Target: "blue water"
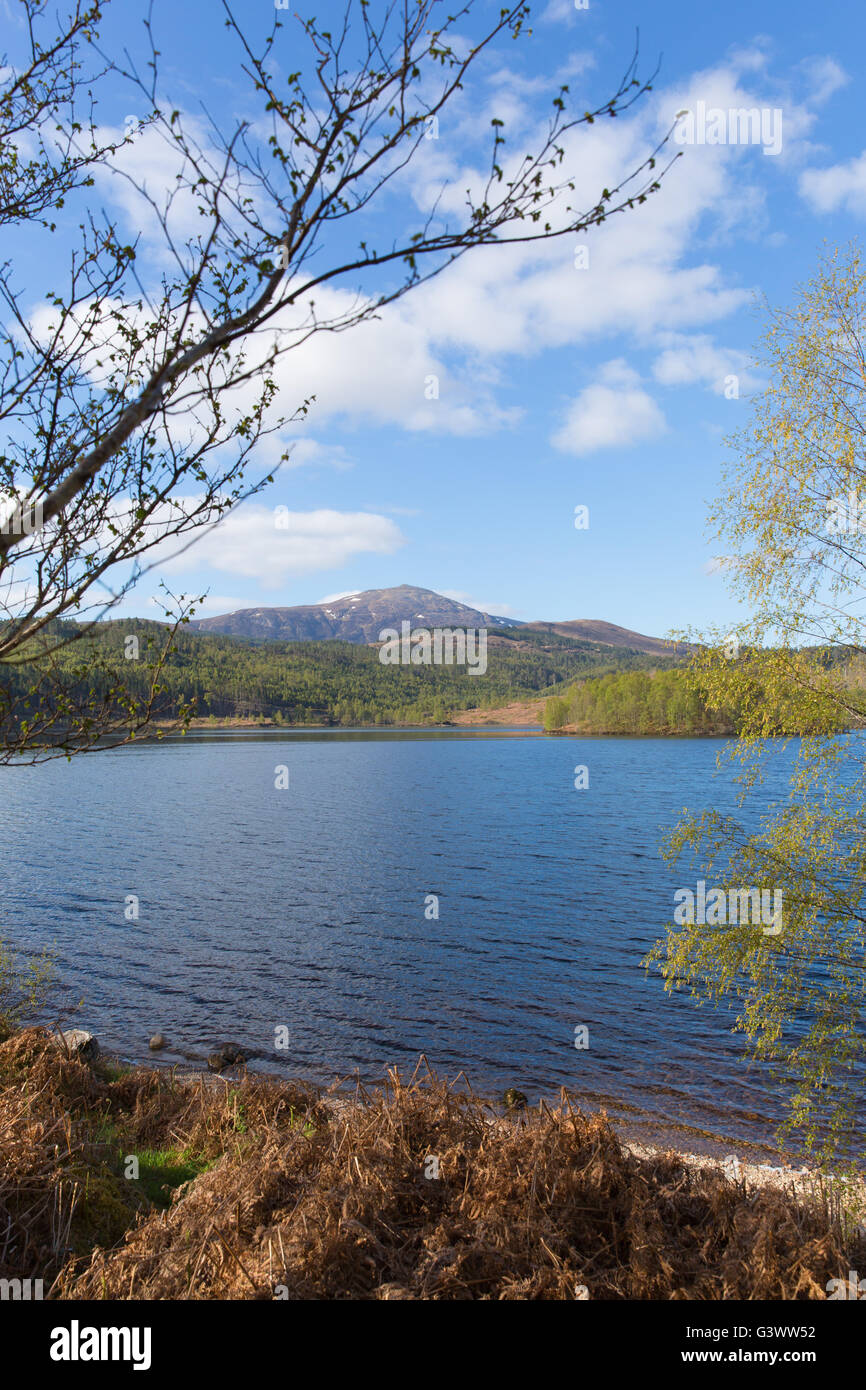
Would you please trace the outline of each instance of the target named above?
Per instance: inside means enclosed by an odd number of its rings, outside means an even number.
[[[659,841],[684,806],[734,808],[731,778],[714,776],[718,740],[521,737],[510,733],[304,732],[244,731],[137,745],[3,773],[5,814],[0,839],[3,892],[0,935],[28,951],[53,943],[65,1006],[82,1003],[67,1021],[92,1029],[105,1047],[133,1060],[148,1057],[147,1039],[160,1029],[172,1044],[161,1060],[202,1060],[215,1043],[229,1038],[259,1053],[255,1066],[327,1083],[356,1071],[374,1082],[390,1064],[411,1070],[422,1053],[445,1076],[464,1071],[477,1091],[494,1094],[513,1084],[535,1099],[567,1088],[642,1127],[686,1125],[720,1138],[767,1142],[782,1114],[780,1097],[762,1070],[747,1066],[728,1017],[669,994],[639,963],[671,915],[673,890],[691,880],[660,860]],[[589,767],[589,788],[574,789],[575,764]],[[274,1050],[275,1028],[288,1027],[289,1050]],[[125,920],[127,895],[139,898],[139,920]],[[578,1024],[589,1028],[589,1049],[573,1046]],[[289,789],[275,788],[276,766],[289,768]],[[424,915],[429,894],[438,895],[438,921]]]

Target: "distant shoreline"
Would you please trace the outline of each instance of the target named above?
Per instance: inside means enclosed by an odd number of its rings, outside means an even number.
[[[136,741],[155,740],[160,733],[209,732],[256,731],[296,733],[404,732],[499,732],[501,736],[518,738],[539,737],[695,740],[729,739],[735,735],[723,731],[677,732],[666,730],[648,730],[632,731],[565,726],[547,731],[540,720],[516,715],[506,718],[506,709],[488,711],[465,711],[458,717],[439,723],[388,723],[318,724],[277,722],[272,719],[248,718],[229,718],[212,722],[209,718],[193,719],[183,728],[175,721],[154,721],[138,733]]]
[[[193,717],[185,727],[191,730],[209,729],[213,730],[257,728],[291,730],[305,730],[350,728],[376,729],[422,729],[475,727],[532,726],[543,732],[543,710],[546,699],[515,702],[509,705],[480,710],[456,711],[449,720],[439,724],[396,723],[384,724],[358,722],[351,725],[295,723],[284,721],[278,722],[270,717],[229,717],[213,719],[209,716]],[[179,726],[177,720],[153,720],[147,729],[174,729]]]

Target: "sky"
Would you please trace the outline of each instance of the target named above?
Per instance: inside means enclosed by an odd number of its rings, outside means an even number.
[[[588,207],[613,177],[649,152],[679,112],[759,107],[767,122],[760,143],[700,143],[682,117],[677,159],[654,198],[588,234],[527,248],[481,248],[383,312],[380,320],[341,335],[322,336],[285,358],[277,377],[286,414],[312,393],[317,397],[304,426],[286,432],[295,449],[273,486],[161,568],[174,591],[209,594],[199,614],[317,602],[341,593],[408,583],[436,590],[497,614],[529,620],[602,619],[653,635],[732,624],[744,615],[729,595],[706,520],[734,434],[744,426],[762,378],[751,361],[762,326],[761,299],[789,305],[824,249],[860,236],[866,213],[866,140],[858,69],[866,44],[866,10],[845,0],[726,0],[725,6],[697,6],[682,0],[550,0],[532,8],[532,35],[501,40],[419,153],[411,171],[383,201],[381,219],[393,231],[411,227],[436,198],[457,196],[464,172],[487,156],[492,115],[517,143],[545,120],[557,88],[566,81],[578,109],[597,105],[612,93],[640,32],[640,72],[660,66],[652,91],[623,117],[585,129],[568,153]],[[249,90],[215,0],[155,1],[152,21],[161,53],[161,93],[186,114],[216,104],[226,121],[249,115]],[[158,274],[158,254],[140,210],[118,180],[108,180],[93,194],[141,239],[139,270]],[[114,6],[102,35],[106,51],[142,50],[141,4],[126,0]],[[100,118],[112,128],[141,113],[126,92],[114,89]],[[117,612],[149,617],[157,576],[149,576]],[[153,185],[165,174],[143,136],[134,157]],[[246,0],[244,23],[263,28],[274,15],[265,0]],[[289,12],[276,50],[276,73],[292,64]],[[288,530],[273,524],[278,505],[290,511]],[[588,507],[589,526],[575,527],[577,507]],[[323,20],[329,6],[299,7]],[[481,18],[499,9],[479,0]]]

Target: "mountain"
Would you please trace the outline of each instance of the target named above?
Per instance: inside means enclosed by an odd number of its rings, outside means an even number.
[[[402,621],[407,620],[420,627],[484,628],[516,626],[514,620],[481,611],[423,588],[402,584],[393,588],[364,591],[320,604],[292,607],[243,609],[231,614],[191,621],[188,627],[203,633],[222,634],[246,638],[285,641],[334,639],[357,643],[377,642],[384,628],[399,628]]]
[[[672,656],[674,649],[662,639],[643,635],[601,620],[582,620],[527,623],[482,611],[427,589],[409,585],[354,593],[326,603],[289,607],[243,609],[233,613],[195,620],[188,627],[203,634],[227,635],[247,639],[278,641],[340,640],[357,644],[376,643],[383,628],[399,629],[402,622],[407,620],[417,627],[500,628],[546,633],[575,641],[586,641],[651,655]]]
[[[652,655],[667,656],[686,654],[689,649],[685,644],[674,645],[667,640],[644,635],[601,620],[582,619],[557,622],[533,621],[522,626],[532,630],[552,633],[577,640],[588,640],[610,646],[630,649]]]

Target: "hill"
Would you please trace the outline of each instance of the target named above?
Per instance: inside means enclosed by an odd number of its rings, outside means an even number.
[[[555,634],[568,638],[585,640],[653,655],[670,657],[676,655],[685,656],[689,649],[683,644],[674,645],[668,640],[644,635],[602,620],[580,619],[558,622],[535,621],[525,624],[526,628]]]

